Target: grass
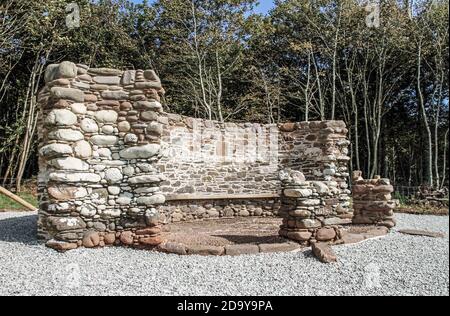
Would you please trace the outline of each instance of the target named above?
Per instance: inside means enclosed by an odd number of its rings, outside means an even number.
[[[0,212],[5,211],[29,211],[28,209],[24,207],[20,204],[0,193]],[[37,198],[33,193],[29,192],[24,192],[17,194],[17,195],[26,201],[37,207],[38,206],[38,202]]]

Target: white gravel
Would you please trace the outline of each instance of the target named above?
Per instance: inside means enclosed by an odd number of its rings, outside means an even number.
[[[334,247],[340,263],[329,265],[321,264],[308,252],[226,257],[176,256],[122,248],[111,248],[90,250],[81,249],[62,254],[46,248],[35,240],[36,213],[0,213],[0,295],[444,295],[449,296],[449,217],[398,215],[399,228],[415,228],[443,232],[448,236],[444,239],[408,236],[393,232],[389,236],[355,245]]]

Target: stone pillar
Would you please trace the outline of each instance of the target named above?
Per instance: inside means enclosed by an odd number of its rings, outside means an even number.
[[[48,241],[47,245],[62,251],[82,246],[93,247],[116,244],[154,246],[161,242],[156,206],[165,202],[165,197],[160,193],[159,184],[163,179],[154,166],[161,156],[161,126],[159,122],[161,110],[160,94],[164,93],[159,79],[153,71],[124,71],[106,68],[95,69],[69,62],[47,66],[45,77],[46,85],[39,95],[40,110],[39,133],[39,183],[40,205],[38,235]]]
[[[341,239],[341,225],[351,224],[351,220],[344,216],[340,217],[336,210],[327,205],[326,201],[339,195],[340,191],[328,187],[325,182],[319,181],[306,181],[305,176],[300,172],[287,169],[280,172],[280,179],[282,183],[281,212],[283,219],[283,223],[280,230],[280,235],[307,245],[312,242],[318,241],[335,242]]]
[[[351,193],[349,189],[349,178],[350,176],[348,167],[350,159],[349,154],[349,148],[350,142],[348,139],[348,129],[343,121],[325,121],[320,123],[321,125],[318,143],[322,151],[322,155],[317,157],[317,162],[322,165],[317,172],[318,180],[324,181],[330,188],[334,194],[326,199],[325,203],[333,208],[333,211],[342,218],[350,220],[353,215],[350,206],[350,197]]]
[[[308,181],[321,181],[333,192],[332,196],[325,197],[324,201],[327,207],[333,212],[350,219],[352,218],[350,206],[350,192],[348,186],[348,163],[350,159],[348,155],[348,147],[350,143],[347,137],[348,131],[344,122],[340,121],[309,121],[311,122],[290,123],[280,124],[280,169],[287,169],[296,170],[302,172]]]
[[[353,185],[352,189],[353,195],[353,205],[354,211],[353,224],[367,224],[383,226],[390,228],[394,227],[396,224],[394,217],[394,208],[396,207],[397,201],[393,200],[391,194],[394,190],[389,179],[383,179],[378,176],[374,179],[368,180],[362,179],[362,171],[355,171],[353,175]]]

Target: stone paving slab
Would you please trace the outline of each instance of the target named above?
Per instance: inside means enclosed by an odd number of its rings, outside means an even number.
[[[399,233],[416,236],[422,236],[434,238],[444,238],[445,236],[445,234],[437,232],[428,231],[424,230],[408,229],[401,229],[403,230],[398,230]]]
[[[279,230],[282,219],[269,217],[267,218],[238,218],[207,220],[202,221],[173,223],[164,227],[164,236],[167,241],[158,247],[159,251],[181,255],[196,255],[209,256],[213,255],[218,256],[226,255],[233,256],[266,253],[291,252],[306,249],[307,247],[279,236]],[[342,231],[342,239],[335,244],[351,244],[358,243],[362,241],[387,235],[389,231],[386,227],[382,227],[367,225],[352,225],[350,226],[345,226]]]

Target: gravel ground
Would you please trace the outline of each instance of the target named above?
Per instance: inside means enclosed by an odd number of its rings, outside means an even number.
[[[384,238],[366,241],[356,245],[334,247],[340,263],[328,265],[320,264],[308,251],[295,253],[265,254],[237,257],[210,257],[188,256],[183,257],[122,248],[111,248],[91,250],[81,249],[61,254],[38,244],[34,236],[36,215],[32,213],[0,213],[0,295],[444,295],[449,296],[449,217],[422,216],[402,214],[398,215],[399,228],[414,228],[443,232],[448,236],[444,239],[408,236],[394,232]]]

